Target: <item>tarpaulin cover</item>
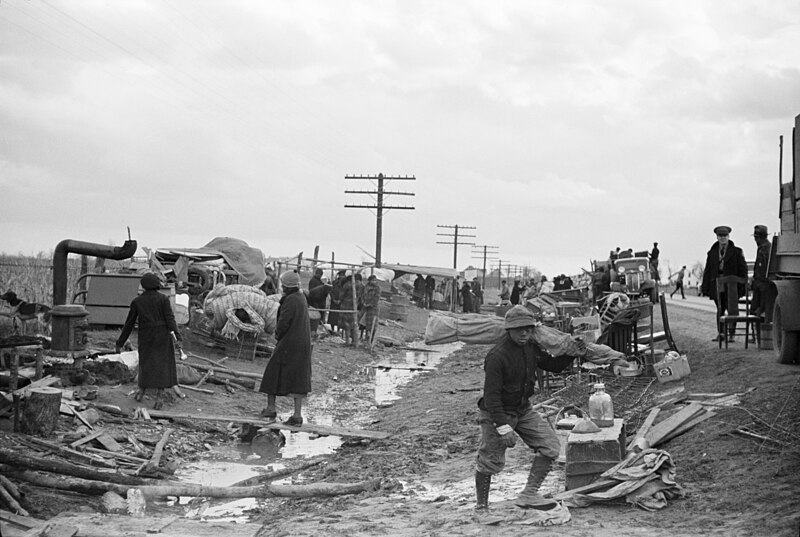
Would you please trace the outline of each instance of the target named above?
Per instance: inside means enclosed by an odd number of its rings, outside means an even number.
[[[170,261],[176,264],[175,270],[176,274],[182,273],[180,277],[185,278],[186,260],[198,261],[206,263],[222,258],[234,270],[239,274],[239,283],[259,287],[266,281],[265,258],[261,250],[251,247],[243,240],[227,237],[217,237],[201,248],[160,248],[155,251],[156,258],[163,261]]]
[[[228,264],[233,269],[240,275],[239,283],[259,287],[266,281],[265,260],[262,250],[251,247],[244,241],[239,239],[227,237],[217,237],[203,247],[219,251],[223,256]]]
[[[619,483],[604,491],[573,495],[565,502],[574,507],[584,507],[593,503],[610,502],[624,498],[629,503],[649,511],[653,511],[666,507],[668,499],[679,497],[684,493],[675,481],[676,468],[669,453],[663,450],[653,449],[646,449],[613,467],[602,474],[600,478],[618,480]]]
[[[427,345],[445,344],[458,341],[475,344],[496,344],[505,333],[504,318],[479,314],[461,314],[430,311],[424,337]],[[535,327],[532,338],[553,356],[567,355],[583,358],[597,365],[604,365],[624,359],[624,354],[605,346],[587,342],[582,350],[574,337],[557,329],[540,324]]]

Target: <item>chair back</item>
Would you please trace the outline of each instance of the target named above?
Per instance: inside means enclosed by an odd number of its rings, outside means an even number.
[[[718,277],[716,280],[717,297],[720,297],[722,292],[726,294],[727,306],[728,315],[737,315],[739,302],[738,293],[738,285],[747,285],[747,278],[733,275]],[[744,295],[745,301],[745,315],[749,315],[750,311],[749,292],[746,291]]]

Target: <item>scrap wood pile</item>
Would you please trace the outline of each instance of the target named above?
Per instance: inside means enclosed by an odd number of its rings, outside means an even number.
[[[28,516],[25,493],[29,486],[101,497],[100,509],[106,512],[122,514],[131,512],[131,498],[153,498],[187,496],[196,497],[231,498],[308,497],[353,494],[380,488],[380,480],[351,483],[316,483],[300,485],[272,485],[271,481],[324,462],[325,458],[312,459],[290,468],[261,475],[227,487],[205,486],[179,481],[171,478],[184,459],[206,450],[209,442],[226,440],[235,433],[231,424],[227,429],[208,429],[209,434],[174,433],[182,428],[208,428],[204,425],[195,426],[187,420],[174,420],[177,424],[162,420],[146,419],[149,413],[143,408],[137,413],[142,419],[120,418],[110,405],[93,405],[82,411],[73,409],[72,421],[66,431],[62,419],[54,433],[46,438],[16,433],[0,433],[0,505],[19,515]]]
[[[648,510],[659,509],[666,505],[666,500],[682,494],[675,481],[675,466],[669,454],[660,447],[709,419],[716,417],[724,427],[725,422],[720,419],[725,415],[746,413],[762,424],[767,422],[741,406],[742,397],[753,390],[740,393],[683,393],[683,385],[655,397],[655,402],[633,435],[627,439],[625,459],[600,475],[598,479],[587,485],[560,493],[555,499],[566,500],[569,504],[580,506],[598,502],[608,502],[623,498],[628,502]],[[731,432],[741,432],[740,427]],[[795,443],[800,438],[794,434]]]

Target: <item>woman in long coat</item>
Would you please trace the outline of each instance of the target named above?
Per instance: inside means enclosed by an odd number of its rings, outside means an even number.
[[[138,320],[138,342],[139,350],[138,383],[139,389],[134,398],[141,402],[147,388],[156,388],[157,394],[154,409],[161,409],[166,388],[172,388],[178,384],[177,378],[173,332],[177,341],[182,341],[168,297],[158,291],[160,287],[160,281],[154,273],[147,273],[142,277],[140,282],[144,291],[131,302],[129,312],[121,333],[116,343],[116,350],[119,354]]]
[[[310,326],[307,300],[300,288],[300,278],[296,271],[290,271],[281,275],[280,280],[283,292],[279,305],[275,335],[277,343],[265,369],[259,391],[268,395],[268,407],[261,412],[263,418],[277,418],[276,396],[288,396],[294,399],[294,414],[284,423],[297,426],[303,424],[302,409],[303,401],[311,390],[311,345]]]

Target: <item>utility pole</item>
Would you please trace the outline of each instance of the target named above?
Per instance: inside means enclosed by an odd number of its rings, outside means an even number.
[[[443,228],[454,229],[454,233],[450,234],[448,233],[438,233],[436,235],[453,237],[453,242],[441,242],[437,241],[437,244],[446,244],[454,246],[454,253],[453,268],[457,270],[457,253],[459,244],[468,245],[474,245],[474,242],[459,242],[459,229],[470,229],[474,231],[475,227],[454,225],[437,225],[438,228]],[[474,238],[476,235],[466,235],[462,234],[461,237]]]
[[[482,256],[478,256],[478,258],[482,257],[483,261],[482,271],[482,287],[485,288],[486,272],[486,263],[487,259],[492,260],[498,259],[497,257],[493,257],[498,253],[497,250],[499,247],[495,246],[481,245],[475,245],[473,248],[473,254],[480,254],[482,249]],[[488,251],[491,249],[493,251]]]
[[[376,229],[375,266],[380,268],[381,264],[382,240],[382,223],[384,210],[395,209],[414,210],[415,208],[411,206],[393,206],[384,204],[384,198],[392,195],[403,196],[413,196],[416,194],[409,192],[393,192],[384,190],[384,181],[390,181],[394,180],[401,181],[415,180],[415,176],[385,176],[381,173],[375,176],[365,176],[349,175],[345,176],[345,180],[368,180],[374,183],[377,182],[377,190],[345,190],[345,194],[366,194],[372,196],[375,201],[375,204],[345,204],[345,208],[360,208],[375,209],[377,218]]]

